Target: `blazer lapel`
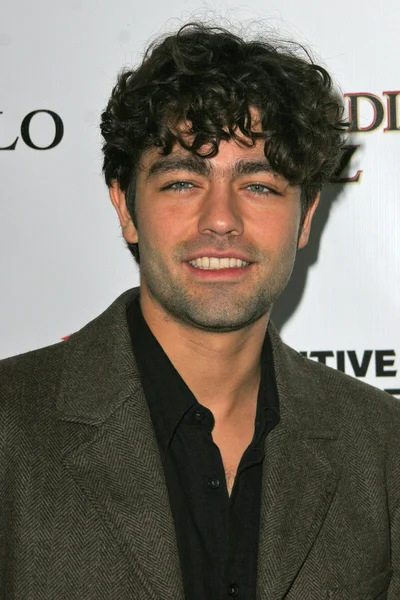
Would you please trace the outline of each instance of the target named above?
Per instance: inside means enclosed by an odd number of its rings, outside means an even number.
[[[71,427],[78,425],[76,439],[69,434],[64,460],[65,466],[97,509],[105,524],[111,531],[131,565],[133,574],[141,587],[147,590],[149,598],[171,598],[183,600],[183,590],[174,527],[162,465],[148,409],[133,356],[126,320],[126,304],[134,297],[132,292],[121,297],[100,317],[69,339],[59,401],[59,419]]]
[[[307,376],[303,379],[305,369],[303,359],[295,352],[285,346],[271,325],[269,329],[273,346],[274,361],[280,404],[280,422],[266,438],[266,454],[263,471],[263,489],[261,505],[260,537],[258,571],[258,596],[270,600],[282,600],[288,593],[317,538],[335,493],[341,471],[335,458],[338,434],[335,415],[330,414],[329,408],[319,400],[321,393],[316,383],[312,384]]]
[[[131,347],[126,318],[126,306],[139,291],[134,290],[125,293],[104,313],[67,341],[58,404],[59,422],[69,430],[62,440],[65,446],[64,463],[114,536],[131,565],[134,577],[141,589],[147,590],[149,599],[169,598],[183,600],[184,596],[174,527],[162,465],[150,417]],[[339,469],[334,460],[337,434],[334,415],[329,413],[329,407],[319,399],[320,393],[317,383],[311,384],[302,358],[283,344],[274,329],[270,326],[276,376],[280,402],[280,422],[267,437],[263,477],[258,574],[258,596],[270,600],[282,600],[287,594],[317,538],[335,491],[339,476]]]

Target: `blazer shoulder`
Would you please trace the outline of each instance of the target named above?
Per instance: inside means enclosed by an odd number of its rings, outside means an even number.
[[[379,428],[379,424],[384,424],[386,428],[394,420],[400,425],[400,403],[398,399],[386,392],[372,385],[321,363],[305,357],[290,347],[284,344],[288,360],[297,374],[298,385],[301,393],[305,394],[312,389],[315,396],[321,400],[330,411],[345,415],[350,424],[354,419]]]
[[[0,411],[3,411],[6,406],[10,408],[14,405],[18,405],[19,409],[23,408],[24,404],[29,403],[30,406],[54,395],[59,384],[60,374],[66,341],[57,344],[4,359],[0,361]]]

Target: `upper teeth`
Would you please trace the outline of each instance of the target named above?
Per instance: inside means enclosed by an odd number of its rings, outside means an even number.
[[[238,267],[244,267],[249,265],[249,263],[236,258],[227,258],[206,257],[202,257],[188,262],[193,266],[198,268],[209,269],[220,269]]]

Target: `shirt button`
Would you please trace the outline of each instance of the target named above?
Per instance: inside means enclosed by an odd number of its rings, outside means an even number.
[[[204,418],[204,413],[198,410],[194,413],[194,418],[196,422],[202,422]]]
[[[219,487],[220,483],[220,481],[216,478],[209,478],[207,482],[208,487],[212,489],[216,489]]]
[[[228,594],[232,597],[233,597],[237,596],[239,592],[239,588],[237,584],[233,582],[233,583],[230,584],[228,588]]]

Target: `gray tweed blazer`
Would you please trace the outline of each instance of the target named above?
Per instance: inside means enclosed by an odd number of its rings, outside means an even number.
[[[137,289],[124,293],[111,307],[67,341],[0,362],[0,600],[183,600],[182,582],[173,523],[162,466],[146,402],[131,347],[124,310]],[[390,396],[334,370],[306,359],[282,343],[273,325],[269,325],[281,407],[281,421],[267,437],[264,465],[258,569],[258,600],[400,600],[400,403]]]

